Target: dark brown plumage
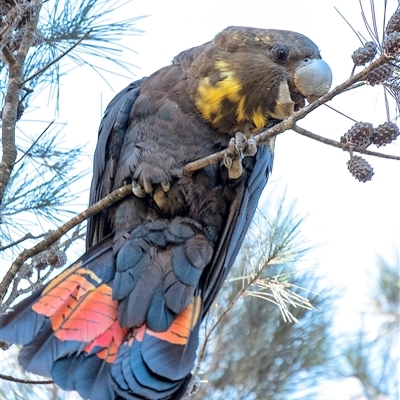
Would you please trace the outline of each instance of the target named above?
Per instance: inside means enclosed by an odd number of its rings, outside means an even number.
[[[183,52],[175,58],[172,64],[158,71],[148,78],[132,83],[114,98],[108,107],[100,127],[90,198],[91,204],[125,183],[133,183],[134,193],[89,221],[86,254],[40,292],[23,302],[2,319],[1,340],[25,345],[19,360],[28,370],[52,377],[63,389],[76,390],[84,397],[94,400],[133,399],[180,399],[184,394],[195,359],[199,327],[230,269],[241,245],[272,167],[273,143],[261,145],[254,156],[245,157],[240,168],[239,141],[243,141],[239,131],[249,138],[252,133],[290,115],[304,104],[304,98],[313,99],[325,93],[330,86],[330,69],[320,58],[317,46],[307,38],[294,32],[237,27],[230,27],[218,34],[213,41]],[[185,175],[178,173],[184,164],[228,148],[227,160]]]

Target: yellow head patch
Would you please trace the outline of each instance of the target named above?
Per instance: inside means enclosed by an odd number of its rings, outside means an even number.
[[[235,76],[235,74],[231,71],[228,63],[223,61],[217,61],[215,64],[215,69],[220,71],[220,80],[217,81],[215,85],[211,84],[209,77],[205,77],[201,80],[197,89],[196,104],[197,107],[205,119],[211,123],[215,123],[222,118],[222,102],[226,99],[233,103],[238,103],[241,98],[241,92],[242,86],[239,80]]]
[[[239,79],[235,74],[228,62],[224,61],[215,61],[215,68],[219,73],[220,79],[214,84],[211,83],[209,77],[204,77],[200,82],[197,88],[196,101],[196,106],[206,120],[214,124],[224,118],[234,117],[238,123],[249,121],[258,129],[266,125],[266,117],[262,112],[260,107],[250,113],[245,111],[246,95],[242,95],[242,84]],[[222,102],[226,99],[235,106],[235,116],[223,115]]]

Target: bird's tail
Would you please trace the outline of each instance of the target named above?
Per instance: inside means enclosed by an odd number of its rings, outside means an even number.
[[[198,286],[198,281],[203,270],[210,260],[212,249],[201,229],[194,221],[181,219],[171,223],[150,223],[130,233],[129,238],[117,246],[114,238],[107,239],[90,249],[84,256],[46,286],[18,305],[9,313],[0,318],[0,341],[24,345],[18,360],[25,369],[40,375],[51,377],[64,390],[77,390],[83,398],[94,400],[135,399],[179,399],[182,395],[195,360],[198,343],[198,331],[202,316],[202,293]]]

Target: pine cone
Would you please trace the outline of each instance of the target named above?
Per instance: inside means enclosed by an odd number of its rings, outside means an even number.
[[[348,143],[360,147],[364,148],[368,147],[371,143],[371,138],[374,132],[372,124],[368,123],[361,122],[357,122],[343,137],[342,135],[340,142],[343,143]]]
[[[391,33],[400,31],[400,5],[390,19],[386,27],[386,34],[388,35]]]
[[[396,139],[400,134],[398,126],[392,122],[387,122],[377,127],[374,131],[374,133],[371,139],[372,143],[379,147],[384,146],[390,143]]]
[[[67,258],[66,253],[60,250],[54,250],[56,251],[52,251],[48,258],[48,264],[53,267],[55,268],[59,268],[65,265],[67,261]]]
[[[370,164],[364,159],[362,157],[356,156],[352,156],[350,160],[347,163],[348,168],[351,174],[358,180],[362,182],[370,181],[374,173],[372,168]]]
[[[396,57],[400,52],[400,32],[391,32],[387,37],[384,42],[384,52],[387,57],[392,58]]]
[[[49,251],[47,250],[45,250],[41,252],[32,257],[32,263],[33,267],[39,270],[46,268],[48,264],[47,260]]]
[[[370,41],[372,42],[367,42],[364,46],[359,48],[353,53],[352,58],[355,66],[359,66],[363,65],[372,60],[375,56],[377,52],[377,46],[374,42]]]
[[[391,63],[386,63],[376,68],[369,73],[366,78],[366,82],[372,86],[382,83],[386,81],[390,78],[392,77],[394,71],[394,67]]]

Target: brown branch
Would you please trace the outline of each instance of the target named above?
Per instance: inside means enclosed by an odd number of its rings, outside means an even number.
[[[1,374],[0,375],[0,379],[6,380],[18,383],[27,384],[46,384],[46,385],[50,384],[54,384],[54,381],[52,380],[37,381],[31,380],[22,379],[16,378],[12,376]]]
[[[8,44],[14,31],[17,29],[21,22],[24,15],[27,11],[31,4],[27,2],[20,4],[16,2],[14,6],[10,9],[5,19],[7,22],[3,28],[0,32],[0,50],[2,51]]]
[[[42,241],[33,247],[22,252],[14,262],[1,283],[0,284],[0,302],[4,299],[9,285],[26,260],[46,249],[55,242],[68,231],[80,223],[122,199],[132,192],[132,185],[126,185],[114,191],[73,218],[50,234]]]
[[[42,4],[42,0],[31,0],[30,5],[30,16],[27,20],[25,27],[24,34],[22,38],[21,42],[17,51],[16,59],[20,65],[24,66],[25,60],[28,53],[32,45],[36,38],[37,26],[40,12]]]
[[[28,52],[34,40],[41,6],[41,0],[32,0],[29,4],[33,14],[26,24],[24,34],[16,56],[11,57],[8,47],[6,45],[2,50],[2,54],[4,55],[9,67],[9,75],[7,91],[4,107],[2,113],[3,124],[2,125],[2,141],[3,153],[0,165],[0,205],[3,202],[4,194],[12,172],[17,155],[15,136],[15,129],[18,116],[18,110],[19,98],[23,85],[24,63]],[[1,222],[1,214],[0,216],[0,224]]]
[[[342,143],[320,136],[309,131],[296,125],[295,124],[292,128],[293,131],[307,137],[325,144],[338,148],[340,148],[345,151],[352,152],[356,152],[372,156],[400,161],[400,156],[389,155],[382,153],[368,150],[364,148],[348,144],[349,143]]]
[[[18,275],[13,281],[11,291],[9,291],[9,295],[6,301],[1,305],[0,309],[0,313],[3,314],[6,312],[14,300],[21,294],[22,294],[22,290],[18,290],[18,286],[21,279]]]
[[[22,66],[17,63],[9,64],[9,70],[10,72],[8,86],[4,107],[2,113],[2,136],[3,154],[0,166],[0,205],[2,202],[3,198],[13,167],[17,154],[15,139],[15,126],[17,119],[17,109],[19,101],[19,95],[21,87]]]

